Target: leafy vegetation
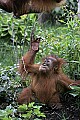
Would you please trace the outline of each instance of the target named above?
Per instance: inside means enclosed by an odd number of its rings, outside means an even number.
[[[18,106],[18,108],[17,109],[11,106],[12,105],[7,106],[5,110],[0,110],[0,120],[27,120],[31,119],[38,120],[42,120],[38,118],[43,117],[43,118],[47,117],[43,114],[45,113],[40,112],[40,110],[41,106],[37,105],[34,105],[33,101],[32,103],[31,103],[28,105],[23,104],[23,105]]]
[[[48,25],[42,25],[38,24],[37,20],[37,16],[34,14],[29,15],[25,16],[22,16],[21,19],[17,19],[13,18],[12,14],[7,14],[1,10],[0,13],[0,84],[0,119],[3,120],[18,120],[33,119],[37,120],[45,117],[45,116],[40,110],[41,107],[39,105],[35,105],[34,103],[29,104],[29,106],[25,105],[23,105],[19,106],[16,101],[16,97],[19,91],[20,92],[21,91],[24,85],[24,83],[22,83],[21,79],[17,71],[17,63],[18,63],[21,56],[29,49],[30,35],[33,28],[34,27],[35,29],[34,34],[35,32],[35,36],[40,36],[42,39],[40,45],[40,49],[38,53],[36,58],[36,62],[40,62],[41,58],[49,54],[55,54],[62,58],[64,58],[67,62],[64,71],[73,79],[80,79],[80,20],[76,17],[73,19],[69,19],[68,17],[66,23],[63,19],[59,19],[59,22],[63,24],[61,25],[54,26]],[[73,87],[74,90],[75,88],[76,94],[74,91],[74,94],[80,95],[80,87],[77,88]],[[31,78],[28,78],[26,82],[26,87],[29,83],[29,79]],[[66,119],[65,117],[64,115],[64,119]]]
[[[79,95],[80,97],[80,86],[70,86],[72,90],[73,90],[70,94],[74,96],[74,97]]]

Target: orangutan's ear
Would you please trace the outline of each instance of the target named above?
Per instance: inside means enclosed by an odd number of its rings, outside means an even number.
[[[59,68],[63,66],[61,65],[63,65],[67,62],[62,58],[59,58],[57,59],[58,63],[58,66]]]

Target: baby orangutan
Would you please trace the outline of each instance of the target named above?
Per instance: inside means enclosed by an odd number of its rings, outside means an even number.
[[[15,16],[19,17],[20,16],[24,14],[32,13],[39,12],[47,11],[48,12],[52,10],[52,9],[60,6],[64,4],[66,0],[0,0],[0,8],[1,8],[9,12],[13,12]]]
[[[34,64],[34,61],[37,51],[38,53],[39,47],[40,38],[37,38],[36,41],[33,37],[31,41],[31,46],[29,51],[23,56],[21,62],[19,66],[19,73],[20,73],[22,77],[26,77],[29,73],[31,76],[32,81],[30,86],[28,87],[23,89],[18,98],[18,103],[23,104],[28,104],[28,103],[36,100],[36,99],[40,102],[49,105],[59,105],[60,101],[59,94],[63,92],[65,92],[70,89],[69,85],[72,84],[78,85],[77,84],[79,83],[80,85],[80,81],[77,81],[77,82],[68,78],[61,70],[62,64],[64,64],[64,60],[62,58],[58,58],[58,57],[54,55],[50,55],[44,58],[42,64]]]

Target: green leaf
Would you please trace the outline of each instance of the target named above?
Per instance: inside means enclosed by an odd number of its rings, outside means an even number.
[[[28,107],[31,108],[34,106],[34,102],[32,102],[28,104]]]
[[[26,111],[28,108],[26,104],[22,104],[24,105],[20,105],[18,108],[19,111]]]
[[[71,86],[69,87],[73,90],[79,91],[80,93],[80,87],[76,86]]]
[[[27,114],[22,114],[22,117],[30,119],[28,118],[31,118],[33,111],[31,109],[30,112],[29,110]]]

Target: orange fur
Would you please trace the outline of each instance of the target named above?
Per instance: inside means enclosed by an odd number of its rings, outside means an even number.
[[[13,12],[15,16],[19,16],[18,17],[21,15],[35,12],[41,12],[45,11],[49,12],[53,9],[62,5],[67,1],[65,0],[0,0],[0,8],[1,8],[9,12]]]
[[[40,11],[40,12],[45,11],[50,11],[54,8],[58,7],[64,4],[65,2],[65,0],[61,0],[61,1],[62,2],[58,3],[54,0],[31,0],[31,6],[33,10]],[[34,7],[33,8],[33,6],[34,6]]]

